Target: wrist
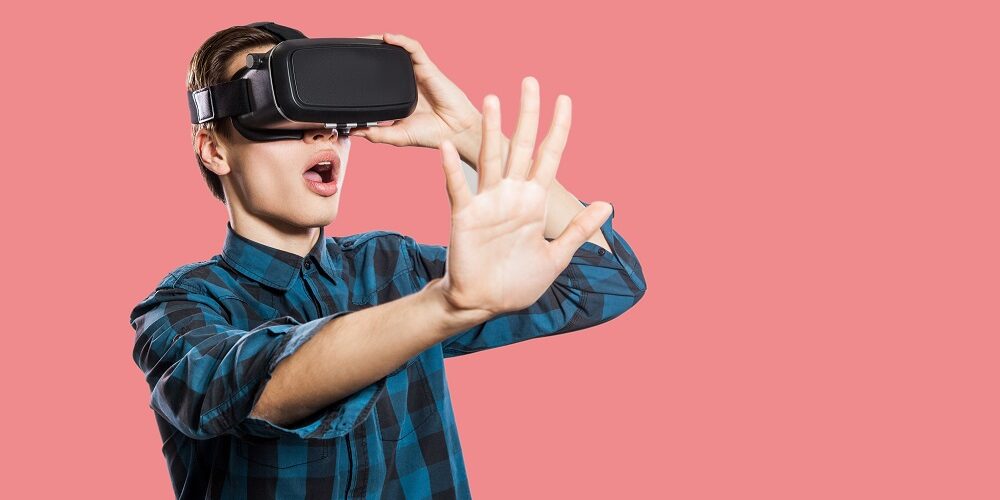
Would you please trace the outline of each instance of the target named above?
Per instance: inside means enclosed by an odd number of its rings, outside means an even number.
[[[469,127],[453,134],[449,139],[454,145],[462,161],[469,165],[473,168],[478,170],[477,166],[481,136],[481,125],[473,125]]]
[[[428,283],[419,293],[423,294],[428,307],[433,311],[433,315],[438,321],[446,338],[456,333],[465,330],[489,320],[494,315],[488,311],[479,309],[471,309],[459,307],[449,301],[441,285],[443,278],[436,278]]]

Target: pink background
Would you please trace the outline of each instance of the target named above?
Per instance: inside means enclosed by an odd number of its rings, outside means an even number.
[[[184,91],[185,66],[200,42],[219,29],[262,19],[289,24],[312,36],[358,36],[379,31],[402,32],[422,42],[431,57],[478,105],[487,93],[499,94],[507,136],[513,132],[521,78],[531,74],[541,82],[544,132],[558,92],[574,99],[574,123],[557,178],[581,200],[614,202],[617,227],[640,257],[650,289],[643,300],[620,318],[592,329],[450,360],[447,365],[473,492],[477,498],[999,498],[998,436],[998,188],[998,11],[987,2],[690,2],[663,4],[625,0],[607,3],[551,5],[540,2],[355,3],[213,2],[57,6],[36,1],[5,13],[3,224],[5,228],[3,394],[4,496],[26,497],[168,498],[172,496],[144,380],[131,358],[130,310],[169,270],[220,251],[227,214],[204,185],[191,154]],[[431,243],[448,243],[448,204],[438,150],[378,146],[356,139],[334,235],[389,228]]]

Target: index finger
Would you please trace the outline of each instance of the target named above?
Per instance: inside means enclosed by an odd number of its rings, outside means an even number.
[[[434,65],[424,50],[419,42],[404,35],[391,33],[385,33],[383,39],[385,42],[400,46],[407,50],[411,55],[414,64],[419,65],[421,64],[433,67]]]

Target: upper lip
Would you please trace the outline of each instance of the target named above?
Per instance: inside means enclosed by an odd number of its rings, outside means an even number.
[[[340,160],[339,154],[335,150],[329,149],[325,149],[316,152],[311,156],[302,170],[303,174],[321,162],[328,161],[331,163],[334,179],[339,174]]]

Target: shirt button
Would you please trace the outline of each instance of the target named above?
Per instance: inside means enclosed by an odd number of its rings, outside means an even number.
[[[311,261],[307,260],[305,260],[304,263],[304,267],[307,269],[311,269],[312,266]]]
[[[607,251],[603,248],[599,248],[598,251],[599,255],[604,255],[606,252]]]

